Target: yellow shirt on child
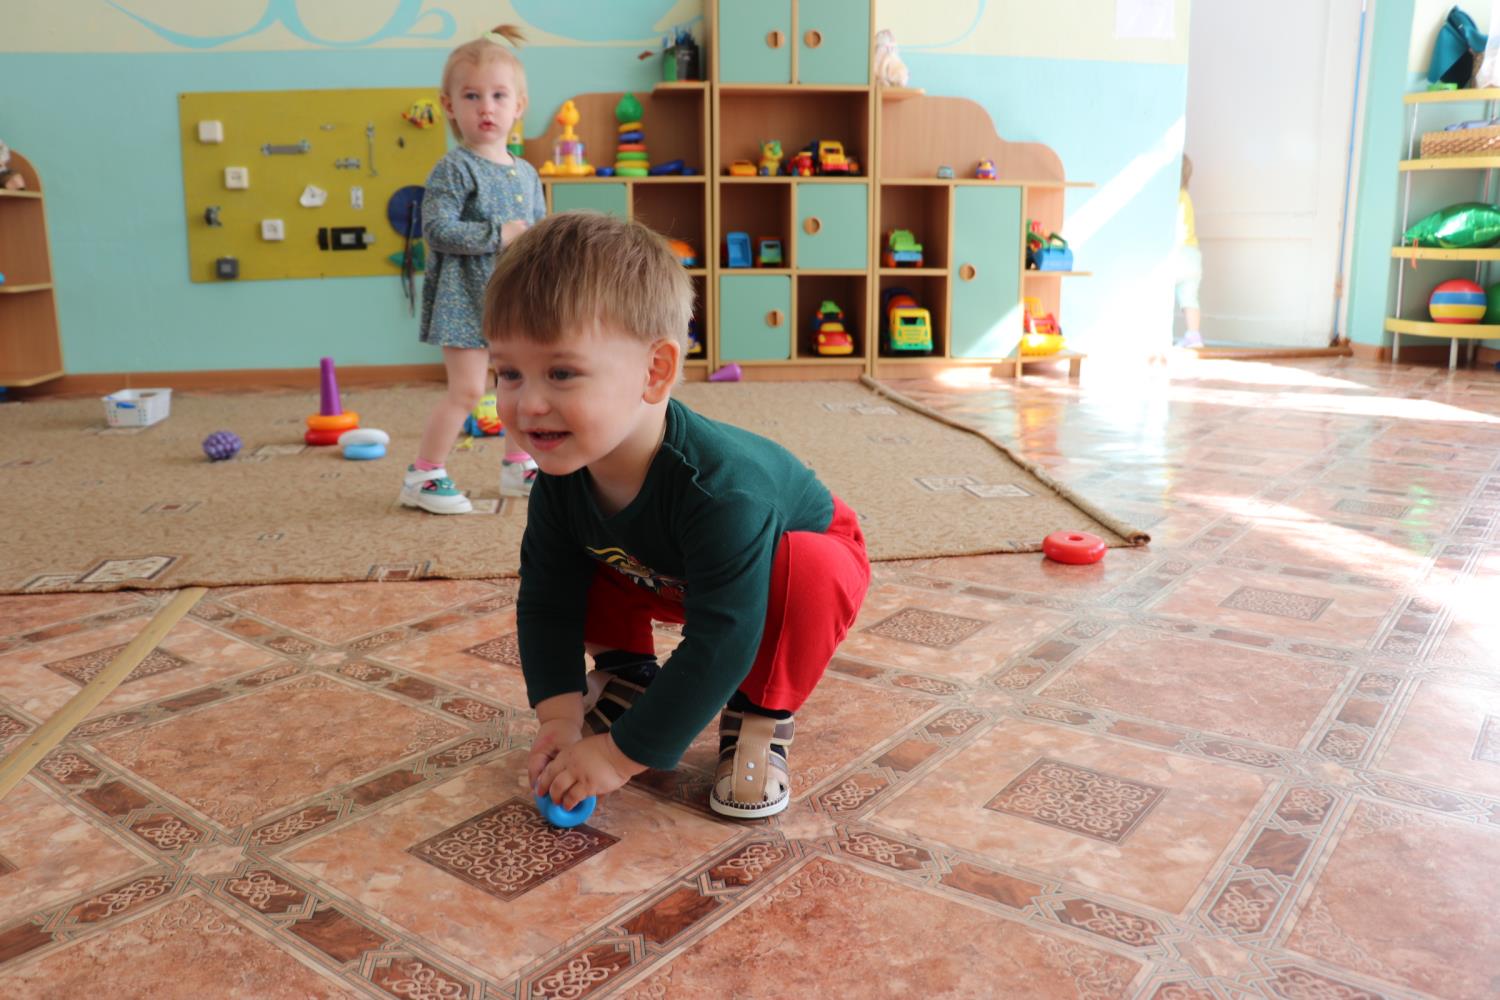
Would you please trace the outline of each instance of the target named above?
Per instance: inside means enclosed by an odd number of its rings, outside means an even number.
[[[1177,233],[1177,242],[1179,246],[1198,246],[1198,239],[1196,235],[1195,216],[1192,200],[1186,189],[1180,189],[1179,194]]]

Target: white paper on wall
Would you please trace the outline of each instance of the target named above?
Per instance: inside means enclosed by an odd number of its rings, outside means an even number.
[[[1115,36],[1122,39],[1148,39],[1171,40],[1175,34],[1175,0],[1116,0]]]

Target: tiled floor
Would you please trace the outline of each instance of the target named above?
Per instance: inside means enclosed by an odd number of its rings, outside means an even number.
[[[109,700],[0,805],[0,996],[564,998],[831,997],[1343,998],[1500,996],[1500,435],[1500,376],[1333,361],[1273,364],[1209,362],[1070,385],[1039,376],[1020,387],[907,384],[907,392],[1009,440],[1110,510],[1153,531],[1149,549],[1113,551],[1096,567],[1064,567],[1027,555],[881,565],[859,625],[799,719],[793,808],[775,821],[734,825],[704,808],[714,737],[704,734],[676,773],[650,773],[605,801],[587,826],[561,833],[539,822],[523,791],[524,751],[534,730],[519,679],[511,581],[287,586],[213,591]],[[12,744],[55,711],[145,624],[160,595],[118,594],[0,597],[0,742]]]

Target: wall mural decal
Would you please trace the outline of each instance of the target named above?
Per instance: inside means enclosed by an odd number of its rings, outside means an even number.
[[[448,40],[456,34],[457,24],[453,15],[443,8],[423,9],[425,0],[398,0],[396,9],[382,26],[366,37],[354,39],[335,39],[318,36],[307,28],[298,9],[298,0],[266,0],[266,8],[259,21],[247,30],[223,35],[195,35],[175,30],[131,10],[129,4],[116,0],[104,0],[108,5],[127,15],[173,45],[191,49],[211,49],[255,35],[279,24],[293,35],[311,44],[332,48],[362,48],[381,42],[399,39]]]

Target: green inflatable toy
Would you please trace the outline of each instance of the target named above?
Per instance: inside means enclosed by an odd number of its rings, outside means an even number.
[[[1500,282],[1489,286],[1486,291],[1487,301],[1487,310],[1481,322],[1485,324],[1500,324]]]
[[[1500,206],[1478,203],[1460,203],[1432,213],[1411,226],[1404,235],[1403,244],[1451,249],[1479,248],[1488,247],[1500,242]]]

